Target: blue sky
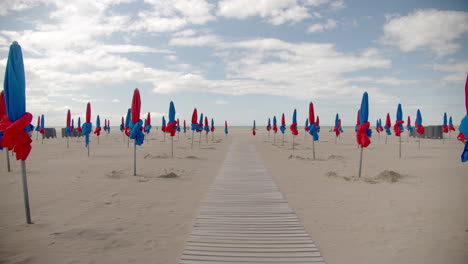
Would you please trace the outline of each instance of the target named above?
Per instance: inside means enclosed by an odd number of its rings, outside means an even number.
[[[402,103],[405,120],[409,114],[414,121],[417,108],[421,108],[424,124],[441,124],[444,111],[453,117],[456,126],[464,115],[463,92],[468,66],[468,2],[461,0],[438,1],[306,0],[277,0],[261,1],[239,0],[129,0],[111,1],[7,0],[0,3],[0,70],[4,72],[9,44],[15,39],[22,46],[27,80],[27,110],[35,116],[45,113],[47,125],[64,125],[68,108],[74,117],[84,116],[86,102],[91,101],[93,114],[110,119],[112,125],[117,125],[131,103],[133,89],[138,87],[142,96],[142,115],[151,111],[154,125],[160,125],[161,115],[167,115],[170,100],[174,101],[179,118],[189,120],[194,106],[221,126],[225,119],[232,125],[250,125],[254,118],[261,127],[271,116],[285,113],[289,124],[294,107],[298,110],[298,123],[303,124],[307,116],[308,102],[312,101],[323,125],[332,125],[336,113],[340,114],[344,125],[353,125],[363,92],[368,90],[370,103],[370,118],[372,125],[389,111],[394,121],[398,103]]]

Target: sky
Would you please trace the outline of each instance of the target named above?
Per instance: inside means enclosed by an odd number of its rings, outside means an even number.
[[[81,0],[73,1],[51,0],[0,0],[0,71],[5,72],[9,46],[15,39],[22,47],[26,74],[27,110],[36,117],[44,113],[47,126],[64,126],[68,108],[74,118],[84,117],[87,102],[91,102],[93,119],[98,113],[101,119],[111,119],[111,125],[118,125],[130,105],[134,88],[140,89],[142,104],[142,117],[151,111],[153,125],[159,126],[163,115],[167,116],[170,100],[174,101],[178,118],[189,121],[194,107],[222,126],[226,119],[230,125],[250,125],[255,118],[258,126],[264,126],[269,118],[285,113],[287,122],[291,122],[293,110],[297,109],[299,125],[303,125],[308,114],[308,104],[312,101],[323,126],[333,124],[336,112],[340,114],[344,126],[354,125],[362,96],[366,90],[369,94],[369,118],[372,125],[388,113],[394,122],[398,103],[402,104],[404,120],[410,115],[414,122],[417,109],[421,110],[424,125],[440,125],[445,111],[457,126],[465,114],[464,88],[468,67],[468,2],[464,0],[402,0],[386,1],[364,0],[159,0]]]

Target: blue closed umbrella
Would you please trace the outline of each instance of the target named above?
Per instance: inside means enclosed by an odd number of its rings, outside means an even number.
[[[357,130],[357,141],[361,148],[360,162],[359,169],[359,173],[358,175],[360,179],[362,168],[362,161],[363,149],[367,147],[371,142],[369,138],[370,126],[369,122],[368,121],[369,109],[368,94],[366,91],[363,95],[360,108],[359,111],[359,123],[360,123]]]
[[[22,177],[24,200],[26,215],[26,220],[28,224],[32,224],[30,213],[25,161],[31,150],[31,139],[29,133],[33,131],[33,126],[31,125],[32,115],[26,112],[26,100],[25,73],[21,48],[15,40],[10,47],[8,57],[4,81],[4,95],[7,117],[2,119],[1,130],[4,134],[2,140],[2,145],[8,149],[13,150],[16,154],[16,159],[21,161]]]

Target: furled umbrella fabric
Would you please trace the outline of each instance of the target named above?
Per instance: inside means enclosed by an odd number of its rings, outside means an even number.
[[[40,121],[40,116],[38,116],[37,119],[37,125],[35,129],[35,131],[39,132],[41,128]],[[1,117],[0,115],[0,119],[1,121]],[[1,105],[0,107],[1,109]]]
[[[283,112],[282,116],[281,121],[280,131],[281,129],[282,134],[284,134],[286,129],[285,116]]]
[[[82,127],[82,131],[85,136],[85,146],[88,147],[89,145],[89,134],[90,134],[92,130],[91,115],[91,106],[89,102],[88,101],[86,111],[86,115],[85,122]]]
[[[413,131],[413,127],[411,125],[411,120],[410,116],[408,116],[407,121],[407,131],[408,129],[409,133],[412,133]]]
[[[100,117],[101,116],[97,115],[96,122],[96,130],[95,128],[94,134],[97,134],[95,135],[100,136],[101,130],[102,129],[100,125]]]
[[[168,118],[169,116],[168,122],[166,128],[166,133],[169,133],[172,138],[175,135],[177,128],[176,129],[177,123],[177,122],[175,118],[176,112],[175,107],[173,102],[171,100],[169,107],[169,113]]]
[[[186,124],[186,120],[184,120],[183,123],[183,133],[186,134],[187,128]]]
[[[387,134],[387,135],[391,135],[391,123],[390,114],[388,113],[387,112],[386,123],[384,127]]]
[[[39,132],[42,134],[46,133],[45,132],[45,121],[44,114],[41,115],[40,123],[41,121],[40,128]]]
[[[150,133],[151,127],[152,129],[151,120],[151,115],[149,111],[147,114],[145,129],[146,133]]]
[[[177,118],[176,124],[177,122],[176,127],[177,132],[180,132],[181,130],[179,118]]]
[[[162,120],[161,131],[164,133],[166,133],[166,121],[164,116],[162,116]]]
[[[127,137],[130,137],[131,130],[130,125],[131,127],[131,109],[130,107],[127,111],[127,113],[125,121],[125,133]]]
[[[79,116],[78,118],[77,131],[80,133],[82,133],[81,120],[81,119]]]
[[[456,131],[452,121],[452,117],[450,115],[449,120],[449,131]]]
[[[317,114],[315,125],[316,123],[317,131],[318,132],[320,132],[320,120],[318,115]]]
[[[315,141],[319,140],[319,133],[318,135],[319,130],[318,126],[316,122],[314,122],[315,118],[314,106],[312,102],[310,102],[309,105],[309,115],[308,119],[310,122],[308,129],[309,134],[313,137],[313,141]]]
[[[369,93],[365,92],[362,98],[360,110],[358,111],[359,115],[359,120],[357,129],[356,134],[357,143],[362,147],[360,148],[366,148],[369,144],[370,146],[371,140],[370,141],[371,134],[370,124],[368,121],[369,109],[368,94]]]
[[[110,132],[110,120],[107,120],[107,131],[109,135]]]
[[[224,131],[227,136],[228,133],[228,125],[226,120],[225,123],[225,127]]]
[[[402,119],[403,117],[402,108],[401,104],[398,104],[396,115],[396,120],[394,126],[395,137],[396,136],[401,136],[401,134],[403,131],[403,126],[404,122]]]
[[[203,117],[203,113],[201,113],[200,116],[198,125],[197,130],[197,132],[202,132],[203,130],[203,119],[204,121]]]
[[[335,123],[333,131],[334,131],[337,138],[340,134],[341,133],[340,128],[339,119],[340,121],[339,116],[339,115],[337,112],[335,119]]]
[[[123,115],[121,118],[121,122],[120,127],[119,127],[121,132],[124,132],[125,127],[125,123]]]
[[[344,132],[342,128],[342,122],[340,118],[338,121],[338,131],[339,129],[340,133],[343,133]]]
[[[360,110],[358,110],[357,115],[357,119],[355,127],[355,132],[359,131],[358,130],[358,128],[360,124]]]
[[[278,130],[277,121],[276,116],[274,116],[273,119],[273,124],[272,129],[274,132],[276,134]]]
[[[306,119],[304,127],[304,130],[307,132],[309,132],[310,128],[309,130],[309,120],[307,117]]]
[[[141,145],[144,143],[144,139],[145,135],[142,131],[143,122],[140,118],[141,104],[141,100],[139,90],[136,88],[134,91],[132,99],[131,110],[131,120],[130,127],[131,131],[130,135],[130,139],[134,139],[135,146],[136,145]]]
[[[71,124],[70,130],[73,134],[74,130],[74,119],[72,119]]]
[[[461,161],[464,162],[468,161],[468,74],[467,77],[465,85],[465,98],[466,114],[465,116],[461,121],[459,128],[460,133],[459,134],[457,138],[458,140],[462,141],[465,145],[464,144],[464,149],[461,155]]]
[[[71,134],[71,113],[69,109],[68,109],[67,113],[66,122],[66,132],[69,137]]]
[[[271,126],[271,121],[269,117],[268,119],[268,123],[266,129],[268,131],[270,131],[272,127]]]
[[[211,124],[210,131],[213,132],[215,131],[214,121],[213,117],[211,120]]]
[[[443,124],[442,129],[443,127],[443,133],[448,133],[449,131],[448,125],[447,122],[447,115],[448,114],[444,113],[443,120]]]
[[[292,125],[291,123],[290,128],[291,132],[294,136],[299,134],[297,128],[297,112],[295,108],[293,113],[292,120]]]
[[[209,133],[210,129],[207,116],[205,116],[204,125],[205,123],[204,127],[204,131],[206,132],[207,135]]]
[[[416,128],[418,129],[415,131],[419,134],[424,134],[425,132],[424,126],[422,124],[422,118],[420,110],[418,109],[417,111],[417,115],[415,123]]]
[[[197,118],[198,118],[197,114],[197,110],[195,107],[192,114],[191,123],[191,130],[193,131],[197,131],[198,133],[198,123]]]
[[[254,119],[253,124],[252,133],[254,137],[256,134],[256,123]]]

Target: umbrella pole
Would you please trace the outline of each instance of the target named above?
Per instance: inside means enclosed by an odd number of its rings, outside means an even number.
[[[208,131],[206,134],[206,143],[208,143]]]
[[[88,158],[90,155],[90,150],[89,145],[88,143],[87,150]]]
[[[313,160],[315,160],[315,142],[313,137],[312,136],[313,150]]]
[[[173,158],[173,138],[171,135],[171,158]]]
[[[29,202],[29,198],[27,182],[26,168],[25,161],[23,160],[21,160],[22,177],[23,191],[24,197],[24,201],[26,216],[26,220],[27,224],[33,224],[31,220],[30,209]]]
[[[39,132],[37,130],[36,132],[36,140],[38,140],[38,136]]]
[[[69,148],[69,137],[67,135],[67,148]]]
[[[178,137],[178,141],[180,141],[180,132],[177,133]]]
[[[214,132],[212,132],[212,142],[214,142]]]
[[[276,145],[276,132],[274,135],[274,145]]]
[[[129,139],[131,138],[127,137],[128,141],[127,142],[127,146],[129,149]]]
[[[134,144],[134,176],[136,176],[136,144]]]
[[[401,142],[402,144],[401,138],[401,134],[399,137],[399,157],[401,160]]]
[[[387,144],[388,133],[387,135],[386,133],[385,144]]]
[[[418,149],[420,149],[421,138],[419,138],[418,143]]]
[[[284,134],[283,132],[282,139],[282,144],[284,147]]]
[[[98,142],[99,145],[99,136],[97,136]]]
[[[7,166],[8,172],[11,172],[10,161],[9,154],[9,150],[6,148],[5,147],[6,151],[5,153],[6,153]]]
[[[43,144],[44,138],[44,134],[42,134],[42,140],[41,144]]]
[[[293,135],[292,144],[292,153],[294,156],[294,143],[295,135]]]
[[[199,148],[201,145],[201,143],[202,131],[200,131],[199,144]]]
[[[270,131],[268,131],[268,142],[270,139]]]
[[[165,141],[165,137],[166,139],[165,133],[164,131],[163,138],[164,143]]]
[[[191,148],[193,149],[194,136],[194,132],[196,131],[192,130],[192,136],[191,140],[192,138]]]
[[[359,168],[359,172],[358,176],[360,179],[361,175],[362,167],[363,151],[364,148],[361,147],[360,160]]]
[[[337,144],[338,136],[336,136],[335,139],[335,144]]]
[[[125,140],[124,142],[125,138],[125,134],[126,133],[122,132],[123,138],[123,143],[125,143]]]

